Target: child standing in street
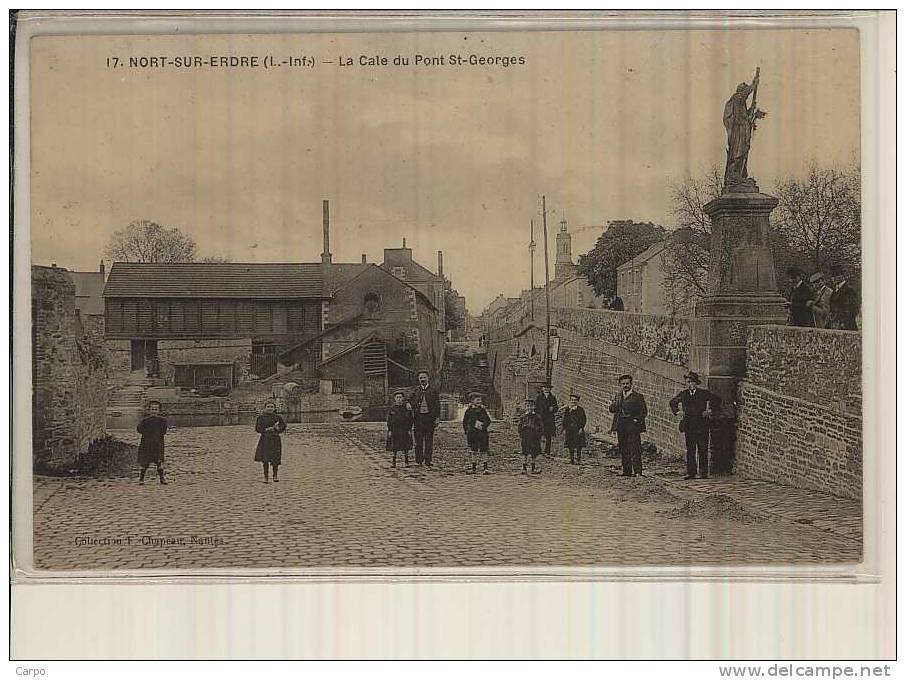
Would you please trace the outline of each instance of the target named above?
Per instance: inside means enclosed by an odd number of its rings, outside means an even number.
[[[473,391],[469,396],[470,403],[465,412],[462,423],[470,451],[471,473],[477,474],[477,464],[476,457],[480,457],[483,461],[483,474],[489,474],[488,465],[489,438],[488,429],[491,423],[490,417],[482,402],[482,395]]]
[[[412,428],[414,423],[414,419],[410,405],[405,402],[406,394],[402,391],[397,391],[394,395],[394,403],[389,409],[387,419],[387,450],[393,452],[392,467],[396,467],[398,453],[403,452],[405,467],[409,467],[409,452],[413,446]]]
[[[580,396],[571,393],[569,400],[569,405],[563,413],[562,423],[565,437],[565,446],[569,451],[571,464],[581,465],[581,452],[586,446],[585,428],[587,423],[587,417],[583,408],[579,406]]]
[[[529,460],[531,456],[531,474],[540,474],[541,470],[536,467],[536,459],[541,450],[541,438],[544,432],[544,425],[542,419],[535,411],[535,402],[531,399],[525,399],[523,413],[519,419],[518,426],[518,431],[520,435],[522,453],[524,457],[523,474],[527,474]]]
[[[160,483],[166,485],[163,466],[164,458],[164,436],[167,431],[167,419],[160,414],[161,404],[157,401],[151,401],[148,405],[148,415],[138,424],[137,429],[141,436],[137,457],[138,462],[141,468],[139,483],[144,484],[145,475],[151,463],[155,463]]]
[[[273,471],[273,479],[275,483],[279,482],[278,475],[278,468],[282,461],[282,444],[280,435],[288,428],[283,418],[276,413],[276,403],[268,400],[265,405],[263,414],[256,419],[255,430],[261,435],[256,449],[254,460],[263,464],[264,483],[268,483],[269,464]]]

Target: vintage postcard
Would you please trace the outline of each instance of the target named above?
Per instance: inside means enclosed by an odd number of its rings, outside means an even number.
[[[28,226],[31,287],[31,446],[15,460],[31,467],[31,553],[15,558],[35,573],[272,568],[328,573],[495,569],[522,573],[627,567],[839,567],[863,562],[863,334],[874,318],[863,295],[861,32],[847,27],[534,30],[330,31],[310,33],[38,34],[28,41]]]

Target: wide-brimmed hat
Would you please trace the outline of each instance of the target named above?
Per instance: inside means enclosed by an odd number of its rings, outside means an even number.
[[[809,279],[809,283],[817,283],[824,280],[824,276],[822,272],[819,271],[812,274]]]
[[[475,391],[468,393],[468,398],[470,401],[475,398],[481,398],[483,397],[482,393]]]
[[[574,393],[569,394],[569,398],[575,398],[576,400],[580,400],[581,398],[580,396]]]
[[[697,384],[701,384],[700,378],[698,373],[693,371],[689,371],[688,373],[684,375],[684,379],[689,380]]]

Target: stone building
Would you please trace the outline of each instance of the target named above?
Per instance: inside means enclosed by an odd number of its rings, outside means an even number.
[[[76,305],[76,287],[71,273],[61,268],[33,266],[31,278],[32,294],[32,374],[33,390],[32,413],[33,426],[32,445],[36,471],[73,466],[92,440],[103,436],[105,431],[106,381],[106,367],[103,346],[87,331],[81,314]]]
[[[103,290],[105,282],[105,266],[102,260],[97,271],[83,272],[70,271],[69,274],[75,284],[75,305],[86,331],[92,334],[98,339],[103,339],[104,329],[104,305]]]
[[[279,378],[298,384],[303,391],[369,396],[367,400],[386,403],[389,386],[413,384],[415,369],[440,370],[444,354],[443,279],[414,261],[409,248],[387,249],[381,266],[367,263],[335,263],[330,252],[328,205],[324,204],[324,246],[320,263],[169,263],[163,264],[113,263],[105,288],[105,334],[119,406],[140,407],[145,388],[166,386],[226,393],[242,384],[243,394],[260,396],[248,384]],[[128,392],[130,399],[118,399]]]
[[[566,220],[562,218],[556,240],[555,278],[549,283],[550,303],[552,307],[604,308],[605,304],[602,298],[596,294],[586,278],[578,274],[578,266],[572,261],[571,244],[571,236],[568,230]]]
[[[377,265],[363,263],[355,265],[333,264],[330,295],[322,301],[323,327],[317,335],[303,340],[283,350],[279,357],[280,364],[298,371],[301,367],[313,366],[321,388],[332,393],[362,396],[366,402],[384,402],[391,387],[412,385],[416,371],[423,369],[436,373],[440,368],[443,355],[444,337],[437,332],[439,310],[424,293]]]
[[[617,267],[617,295],[621,297],[624,303],[625,311],[642,314],[666,315],[692,317],[699,294],[691,283],[680,279],[670,283],[668,273],[670,266],[670,247],[674,239],[687,237],[681,229],[669,237],[654,244],[638,255]],[[697,278],[706,279],[704,270],[698,270]],[[670,285],[675,286],[673,291],[667,290]],[[690,243],[687,248],[695,248]]]

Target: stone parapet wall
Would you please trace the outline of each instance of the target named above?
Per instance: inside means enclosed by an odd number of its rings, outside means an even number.
[[[862,384],[861,335],[856,332],[782,326],[754,326],[748,332],[745,381],[790,396],[821,404],[839,411],[860,416],[862,411]]]
[[[92,440],[104,436],[106,399],[106,358],[103,346],[82,324],[75,307],[75,285],[64,269],[33,266],[32,271],[32,305],[33,459],[37,470],[73,466]]]
[[[656,315],[646,315],[595,309],[558,307],[551,309],[551,325],[556,328],[622,348],[645,357],[655,358],[680,366],[688,366],[692,333],[691,320],[687,318]],[[516,315],[515,321],[490,329],[489,338],[491,342],[504,341],[515,336],[531,322],[528,312]],[[536,310],[534,323],[544,326],[544,308]]]
[[[738,390],[739,412],[736,451],[736,471],[741,475],[825,492],[848,498],[862,498],[861,336],[853,332],[795,328],[783,326],[756,326],[749,331],[747,349],[747,373]]]

